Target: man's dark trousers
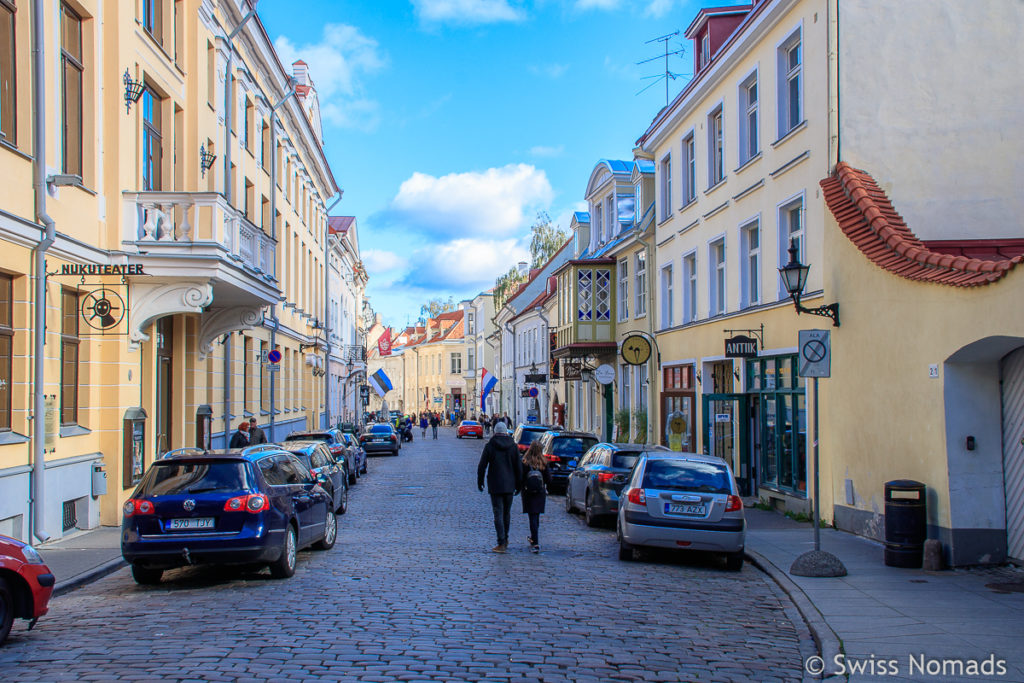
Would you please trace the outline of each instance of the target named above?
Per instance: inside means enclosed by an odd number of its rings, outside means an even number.
[[[507,546],[510,523],[510,514],[514,496],[511,492],[506,494],[490,494],[494,519],[494,523],[498,545]]]

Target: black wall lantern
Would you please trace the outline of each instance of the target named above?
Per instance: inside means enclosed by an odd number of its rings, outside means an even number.
[[[835,327],[840,326],[839,311],[839,303],[833,303],[810,309],[802,306],[800,302],[801,296],[806,284],[810,267],[799,262],[796,241],[792,239],[789,251],[789,263],[778,269],[784,285],[794,302],[798,314],[805,313],[831,318]]]
[[[202,145],[200,150],[201,174],[205,179],[205,172],[210,169],[218,156],[206,150],[205,145]]]
[[[123,78],[125,89],[124,98],[126,106],[126,112],[130,114],[131,105],[139,100],[144,90],[144,85],[142,81],[136,81],[131,78],[130,71],[126,68]]]

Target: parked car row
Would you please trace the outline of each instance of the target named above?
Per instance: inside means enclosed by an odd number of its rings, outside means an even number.
[[[745,520],[742,501],[735,478],[727,462],[715,456],[673,451],[658,445],[600,442],[594,434],[534,425],[519,425],[512,436],[523,453],[535,439],[539,441],[551,472],[549,493],[564,492],[566,512],[582,512],[588,526],[599,526],[604,522],[614,522],[619,560],[633,560],[637,549],[649,547],[706,551],[724,556],[728,570],[742,570],[745,542]]]
[[[157,584],[166,570],[191,565],[206,564],[269,567],[272,576],[283,579],[294,575],[298,551],[310,547],[327,551],[335,545],[338,531],[337,516],[349,513],[349,489],[368,473],[367,453],[357,436],[335,429],[293,432],[280,444],[267,443],[222,452],[188,448],[171,451],[152,464],[123,508],[121,544],[123,558],[131,565],[133,577],[140,584]]]

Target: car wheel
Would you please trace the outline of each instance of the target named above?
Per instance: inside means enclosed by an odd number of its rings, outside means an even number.
[[[5,641],[12,627],[14,619],[15,608],[13,596],[8,585],[4,579],[0,578],[0,645]]]
[[[744,563],[744,556],[742,551],[734,553],[730,553],[726,555],[726,568],[730,571],[741,571]]]
[[[275,561],[269,565],[271,575],[275,578],[288,578],[294,575],[297,557],[297,534],[294,526],[289,524],[286,529],[286,533],[280,557]]]
[[[599,519],[593,514],[591,494],[589,492],[586,497],[584,511],[585,520],[588,527],[596,527],[599,523]]]
[[[330,550],[335,544],[337,532],[337,520],[334,512],[328,506],[326,515],[325,532],[324,537],[313,546],[318,550]]]
[[[349,472],[347,478],[348,483],[350,486],[356,484],[358,479],[358,475],[354,472]]]
[[[570,491],[571,490],[567,487],[565,494],[565,509],[567,513],[572,514],[574,513],[574,505],[573,507]]]
[[[342,491],[340,498],[339,504],[336,510],[336,514],[340,514],[342,515],[346,514],[348,506],[348,486],[343,486]]]
[[[624,541],[620,526],[617,526],[617,539],[619,544],[618,559],[621,561],[632,561],[634,558],[634,547],[630,544]]]
[[[461,439],[462,438],[461,435],[457,434],[457,439]]]
[[[132,564],[132,574],[135,581],[141,585],[155,585],[160,583],[163,574],[163,570],[143,567],[137,564]]]

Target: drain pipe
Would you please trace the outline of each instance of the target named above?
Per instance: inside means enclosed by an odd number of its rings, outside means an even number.
[[[270,141],[271,147],[270,194],[271,194],[269,211],[270,215],[272,235],[276,242],[278,238],[276,221],[277,175],[278,164],[276,138],[276,112],[286,101],[294,95],[297,82],[294,77],[290,77],[287,84],[288,92],[272,107],[270,117]],[[276,441],[274,436],[276,411],[276,381],[278,372],[270,372],[270,403],[269,434],[268,441],[272,442]],[[277,337],[280,327],[280,322],[276,312],[277,302],[271,308],[270,316],[273,322],[270,341],[271,351],[276,348]],[[274,277],[277,278],[277,257],[274,261]]]
[[[44,225],[44,235],[34,249],[35,290],[34,305],[34,389],[31,494],[32,535],[42,543],[50,538],[45,529],[44,487],[45,481],[45,421],[44,352],[46,328],[46,267],[45,254],[55,240],[55,222],[46,212],[46,174],[45,117],[46,112],[43,8],[44,0],[33,0],[33,29],[32,38],[34,121],[33,128],[33,185],[36,218]]]
[[[343,193],[338,192],[336,198],[325,211],[328,221],[324,244],[324,272],[325,276],[324,289],[324,333],[326,342],[324,384],[325,428],[331,429],[330,388],[331,375],[330,370],[330,358],[332,346],[330,336],[331,329],[330,324],[330,268],[329,264],[330,242],[331,238],[329,224],[330,211],[342,200]]]

